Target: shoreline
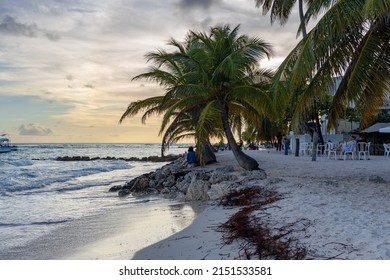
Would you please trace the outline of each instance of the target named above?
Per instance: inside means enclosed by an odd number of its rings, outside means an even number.
[[[390,174],[388,170],[389,158],[381,156],[371,156],[370,160],[354,160],[342,161],[320,157],[314,162],[308,157],[297,157],[272,150],[258,150],[245,152],[259,161],[259,167],[265,171],[266,177],[257,176],[239,167],[231,151],[217,152],[217,163],[202,167],[188,168],[187,172],[194,172],[190,181],[180,180],[195,185],[201,181],[201,189],[206,186],[207,191],[202,191],[202,196],[194,196],[198,201],[185,201],[185,196],[181,196],[176,193],[168,195],[180,200],[151,196],[139,196],[139,204],[111,211],[103,215],[88,216],[65,225],[29,244],[15,248],[2,259],[37,259],[88,260],[100,259],[109,260],[228,260],[243,259],[239,240],[226,244],[223,233],[216,228],[226,222],[231,216],[239,211],[240,207],[224,207],[219,205],[216,199],[231,190],[243,188],[254,187],[277,192],[283,197],[267,209],[254,213],[261,218],[266,217],[267,225],[274,229],[293,224],[291,236],[307,249],[308,253],[305,259],[390,260],[390,222],[388,218],[390,211]],[[307,221],[308,228],[301,230],[299,225],[294,223],[302,220]],[[118,201],[125,202],[127,197],[118,197]],[[202,186],[207,179],[210,183]],[[208,200],[202,198],[212,195]]]
[[[70,222],[59,227],[37,239],[20,246],[12,248],[0,254],[0,259],[28,260],[118,260],[131,259],[137,251],[186,228],[205,207],[204,203],[182,203],[154,197],[141,199],[127,207],[91,216],[87,216]]]
[[[263,151],[245,151],[259,162],[259,167],[264,169],[268,177],[264,180],[258,180],[251,183],[279,193],[284,197],[258,216],[266,215],[270,227],[281,228],[287,225],[294,225],[291,237],[297,239],[299,244],[307,249],[306,259],[324,260],[328,259],[369,260],[390,260],[390,222],[388,218],[390,211],[389,201],[390,197],[390,174],[388,170],[389,158],[381,156],[371,156],[371,160],[337,160],[319,157],[313,162],[310,157],[297,157],[270,150]],[[232,259],[240,259],[239,253],[240,247],[238,243],[226,245],[222,241],[222,234],[214,229],[216,225],[224,223],[239,207],[229,209],[211,205],[198,216],[191,225],[180,232],[141,250],[136,253],[134,259],[209,259],[213,260]],[[231,152],[217,153],[217,163],[199,169],[212,170],[233,164],[240,174],[245,170],[239,168]],[[307,228],[303,229],[299,221],[305,221]]]

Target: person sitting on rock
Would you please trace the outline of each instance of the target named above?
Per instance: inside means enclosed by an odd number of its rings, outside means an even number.
[[[187,163],[187,167],[192,167],[196,165],[197,163],[196,153],[195,152],[193,147],[192,146],[188,148],[187,156],[186,157]]]

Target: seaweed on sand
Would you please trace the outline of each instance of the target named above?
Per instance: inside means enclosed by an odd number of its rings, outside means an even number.
[[[227,221],[217,228],[223,233],[224,242],[229,244],[236,240],[240,245],[240,257],[248,259],[256,258],[261,259],[291,260],[304,259],[307,254],[307,249],[299,243],[297,239],[293,237],[293,233],[297,231],[305,231],[310,224],[307,220],[303,219],[297,221],[278,228],[272,228],[267,219],[259,217],[259,213],[264,213],[265,210],[271,207],[270,204],[283,198],[276,192],[259,188],[249,188],[229,193],[221,201],[222,206],[238,206],[243,207]]]

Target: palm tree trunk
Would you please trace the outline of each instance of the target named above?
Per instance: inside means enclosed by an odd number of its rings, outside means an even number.
[[[201,146],[201,150],[202,154],[203,164],[207,165],[208,164],[216,162],[216,157],[213,151],[210,146],[210,144],[208,140],[204,140]]]
[[[299,12],[300,22],[302,30],[302,35],[304,39],[307,35],[306,26],[304,20],[303,2],[303,0],[299,0]]]
[[[239,165],[243,168],[247,170],[259,170],[258,163],[256,160],[249,156],[244,153],[238,146],[234,138],[228,119],[228,114],[226,104],[225,106],[221,106],[223,107],[221,115],[223,126],[224,131],[229,145]]]

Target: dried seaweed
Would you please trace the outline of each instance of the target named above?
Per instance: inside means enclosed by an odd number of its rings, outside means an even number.
[[[310,224],[308,220],[302,219],[279,228],[272,228],[267,220],[259,217],[259,214],[253,212],[263,211],[268,208],[270,204],[283,198],[276,192],[259,188],[250,188],[230,193],[221,200],[221,205],[226,206],[238,206],[243,207],[227,221],[217,228],[222,232],[225,243],[229,244],[236,240],[240,245],[240,257],[248,259],[256,258],[261,259],[290,260],[304,259],[307,254],[307,249],[302,245],[300,245],[297,239],[293,237],[293,233],[300,231],[305,231]]]

